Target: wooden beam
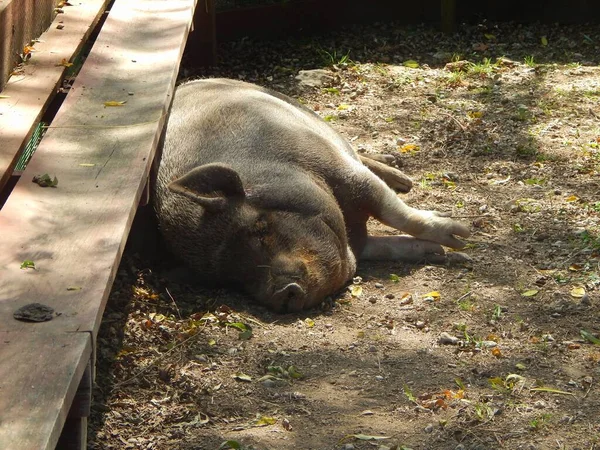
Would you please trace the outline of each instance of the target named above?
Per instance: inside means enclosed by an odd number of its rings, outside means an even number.
[[[67,68],[62,61],[69,62],[79,51],[98,21],[109,0],[87,0],[74,2],[72,6],[64,6],[64,13],[58,15],[49,29],[40,37],[40,41],[34,45],[34,51],[28,62],[24,64],[21,71],[11,77],[3,90],[0,100],[0,191],[6,183],[24,148],[48,105],[53,98]],[[62,28],[56,28],[60,24]]]
[[[48,334],[34,332],[38,325],[29,323],[27,329],[21,332],[0,332],[0,442],[3,449],[20,449],[53,450],[56,445],[81,379],[92,353],[91,335],[87,333],[72,333]]]
[[[12,319],[13,311],[26,304],[38,301],[53,307],[60,315],[48,322],[35,324],[39,332],[74,331],[91,331],[96,335],[105,305],[156,149],[171,101],[180,61],[193,15],[195,0],[116,0],[89,56],[35,155],[0,212],[0,331],[24,331],[29,325]],[[58,178],[57,188],[43,188],[32,182],[33,176],[47,173]],[[36,269],[19,269],[24,259],[34,261]],[[122,106],[104,106],[108,101],[125,102]]]

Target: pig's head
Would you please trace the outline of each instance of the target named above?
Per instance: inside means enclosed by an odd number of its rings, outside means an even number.
[[[257,301],[278,312],[295,312],[315,306],[327,296],[341,289],[354,273],[356,266],[355,258],[349,247],[342,212],[328,189],[312,179],[260,184],[245,188],[237,172],[228,166],[221,164],[208,164],[194,169],[167,185],[172,194],[184,196],[191,201],[186,204],[204,216],[199,225],[205,229],[189,231],[188,235],[195,235],[202,239],[213,239],[215,242],[201,244],[203,248],[211,247],[209,251],[197,252],[198,257],[209,258],[210,272],[219,284],[236,284],[254,297]],[[198,266],[191,256],[188,262],[192,267],[207,267],[206,262]],[[195,255],[193,249],[189,249],[188,255]],[[186,242],[192,248],[196,242]]]

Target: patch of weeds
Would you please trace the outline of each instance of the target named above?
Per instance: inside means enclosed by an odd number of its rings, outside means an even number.
[[[462,60],[463,58],[463,56],[459,53],[453,53],[451,57],[451,62],[457,62]]]
[[[588,207],[590,209],[598,213],[600,213],[600,202],[594,202],[596,203],[589,204]]]
[[[502,307],[499,305],[495,305],[494,309],[492,313],[492,319],[493,321],[497,321],[501,318],[502,314]]]
[[[333,49],[331,52],[319,47],[317,50],[321,58],[324,65],[329,66],[338,65],[336,66],[345,65],[354,65],[354,62],[349,58],[350,50],[345,53],[338,53],[336,49]]]
[[[581,64],[578,62],[571,62],[567,64],[566,63],[566,68],[573,69],[577,69],[581,67]]]
[[[325,88],[321,90],[325,93],[328,93],[336,95],[338,95],[340,94],[340,90],[338,88],[334,87],[329,87],[331,88]]]
[[[392,78],[388,85],[388,89],[398,89],[404,86],[411,84],[413,80],[411,76],[407,75],[402,75],[400,76],[396,76]]]
[[[494,70],[495,66],[492,64],[491,59],[487,58],[483,58],[480,63],[473,63],[469,68],[469,74],[475,75],[481,77],[479,78],[484,78],[490,75]]]
[[[460,310],[470,312],[475,311],[476,307],[473,301],[468,297],[466,298],[460,299],[457,303],[458,306]],[[466,335],[466,330],[465,333]]]
[[[538,65],[537,64],[534,59],[534,56],[530,55],[529,56],[525,56],[524,61],[525,65],[529,66],[528,67],[534,68]]]
[[[552,414],[548,413],[544,413],[533,419],[529,422],[529,425],[532,430],[537,431],[541,430],[542,429],[547,426],[552,416]]]
[[[496,409],[492,407],[487,403],[479,402],[473,405],[475,419],[484,423],[493,420],[496,412]]]
[[[461,209],[459,208],[464,208],[465,204],[464,200],[460,199],[456,201],[455,206],[455,207]]]
[[[524,180],[523,180],[526,185],[543,185],[546,183],[546,179],[542,178],[529,178]]]
[[[388,75],[389,71],[389,70],[386,64],[378,62],[373,65],[373,70],[381,75],[385,76]]]
[[[335,116],[331,115],[327,115],[323,117],[323,120],[327,122],[328,122],[332,123],[331,122],[335,121]]]
[[[419,182],[420,185],[422,189],[431,189],[432,185],[432,182],[436,180],[437,175],[435,173],[427,172],[423,175],[423,176]]]
[[[456,87],[460,86],[464,84],[465,75],[464,72],[456,71],[458,72],[453,72],[449,74],[449,75],[445,81],[448,86],[451,87]]]
[[[531,111],[524,105],[518,105],[517,109],[514,115],[513,114],[513,119],[518,121],[525,122],[531,120],[533,116],[532,115]]]
[[[515,223],[512,228],[515,233],[520,233],[524,232],[524,229],[521,224],[517,223]]]
[[[515,153],[518,158],[522,158],[524,159],[537,157],[539,152],[537,146],[531,141],[526,143],[517,145],[516,150],[515,148]]]
[[[582,93],[584,97],[592,99],[592,98],[600,96],[600,89],[596,89],[592,90],[586,90]]]
[[[600,237],[597,233],[592,233],[587,230],[579,235],[579,238],[585,247],[590,247],[596,251],[600,251]]]

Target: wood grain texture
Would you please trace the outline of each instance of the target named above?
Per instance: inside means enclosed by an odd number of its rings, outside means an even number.
[[[0,98],[0,191],[9,177],[32,133],[55,93],[62,80],[66,67],[60,63],[64,60],[69,61],[76,55],[98,21],[109,0],[81,0],[63,8],[64,13],[57,16],[48,30],[40,36],[40,42],[35,44],[31,59],[23,67],[23,73],[11,77],[1,94],[8,98]],[[60,31],[55,26],[60,22],[63,27]]]
[[[171,101],[179,64],[193,15],[195,0],[117,0],[113,7],[91,52],[65,101],[32,160],[0,213],[0,331],[23,330],[29,326],[11,318],[14,310],[33,301],[49,305],[61,314],[53,320],[35,325],[40,332],[60,331],[91,331],[96,335],[104,308]],[[58,188],[42,188],[31,182],[33,176],[46,173],[58,178]],[[33,260],[37,269],[19,269],[24,260]],[[127,101],[122,107],[104,107],[106,101]]]
[[[46,334],[25,330],[21,332],[0,332],[0,448],[5,449],[33,450],[54,449],[59,437],[75,394],[92,352],[90,333],[76,333]],[[34,329],[37,324],[29,324]]]

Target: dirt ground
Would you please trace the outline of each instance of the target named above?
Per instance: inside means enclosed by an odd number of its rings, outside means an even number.
[[[415,207],[448,211],[472,226],[466,251],[473,261],[468,268],[390,263],[360,264],[353,284],[318,310],[292,315],[277,315],[250,303],[244,295],[183,284],[168,276],[171,262],[150,258],[134,244],[126,251],[108,305],[97,344],[98,365],[89,440],[89,449],[526,449],[600,449],[600,123],[600,26],[489,24],[462,26],[456,35],[443,35],[430,28],[375,24],[309,37],[268,42],[244,40],[219,46],[220,64],[208,70],[194,69],[193,61],[185,60],[182,77],[226,76],[259,83],[299,99],[347,137],[360,152],[394,154],[398,166],[416,182],[412,192],[402,198]],[[299,70],[327,69],[329,77],[322,87],[302,87],[295,78]],[[371,233],[394,234],[393,230],[372,222]]]

